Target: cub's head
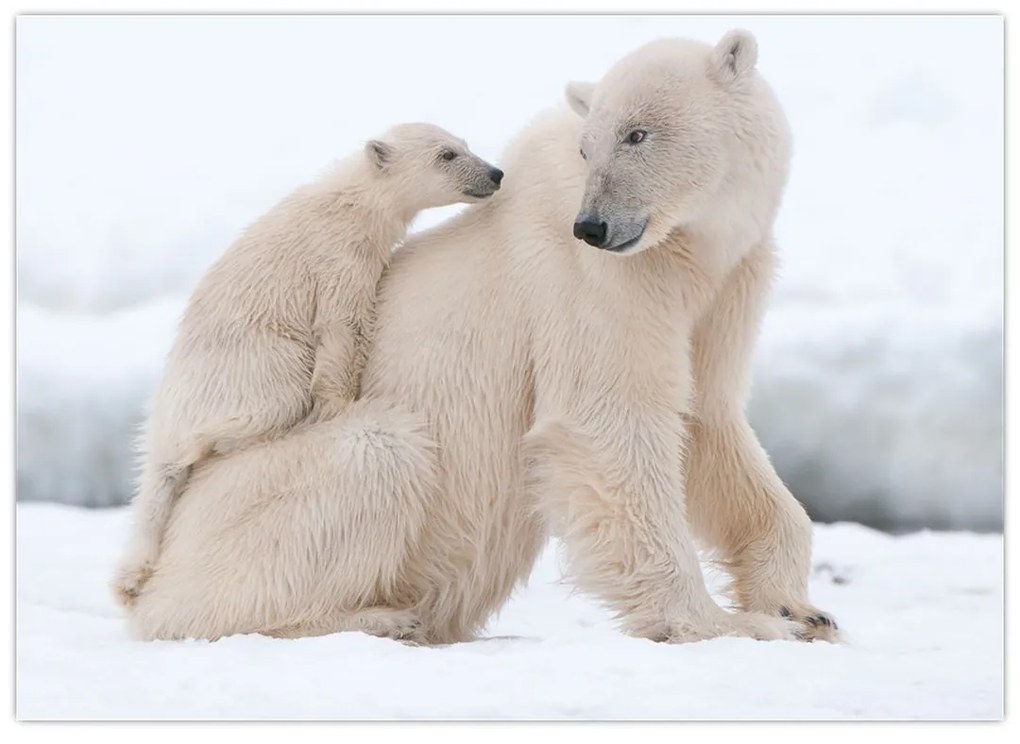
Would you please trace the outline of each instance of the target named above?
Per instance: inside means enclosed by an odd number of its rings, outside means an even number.
[[[394,126],[378,139],[371,140],[365,144],[365,153],[371,163],[379,172],[416,210],[465,202],[477,202],[488,198],[500,188],[503,172],[471,152],[465,142],[439,127],[429,124],[411,123]]]
[[[780,181],[785,180],[785,129],[773,97],[756,72],[757,45],[753,36],[743,31],[730,31],[714,48],[696,41],[677,39],[659,40],[642,47],[616,64],[599,83],[570,83],[566,89],[568,104],[583,117],[578,156],[586,160],[587,174],[584,197],[574,225],[574,236],[596,247],[621,254],[635,253],[657,244],[675,227],[697,223],[733,188],[758,187],[755,171],[774,166],[756,163],[759,149],[778,164]]]

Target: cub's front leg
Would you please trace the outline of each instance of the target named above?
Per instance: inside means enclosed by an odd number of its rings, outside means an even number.
[[[553,417],[540,420],[523,439],[527,485],[553,533],[560,537],[567,551],[569,576],[579,588],[598,597],[619,617],[625,631],[634,636],[677,643],[722,636],[745,636],[765,640],[798,638],[798,626],[785,619],[752,612],[728,613],[716,604],[707,591],[684,512],[681,475],[674,456],[682,434],[677,430],[636,419],[621,410],[612,429],[593,436],[571,421]]]
[[[361,377],[365,363],[365,332],[362,324],[355,321],[337,321],[321,329],[317,334],[317,344],[314,367],[311,382],[311,410],[308,417],[309,423],[332,419],[347,409],[358,396]]]

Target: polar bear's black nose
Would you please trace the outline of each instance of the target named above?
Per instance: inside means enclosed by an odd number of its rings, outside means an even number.
[[[497,168],[494,167],[490,168],[488,173],[491,180],[498,186],[500,185],[504,175],[503,171]]]
[[[595,219],[585,218],[575,222],[573,228],[573,233],[576,238],[582,240],[592,246],[600,247],[605,243],[607,231],[607,226],[606,222]]]

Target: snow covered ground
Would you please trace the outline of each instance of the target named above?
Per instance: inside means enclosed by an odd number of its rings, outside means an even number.
[[[547,550],[530,581],[490,625],[487,640],[443,648],[412,648],[355,633],[290,641],[243,635],[215,642],[137,642],[128,640],[105,584],[126,530],[126,512],[24,503],[18,507],[17,715],[22,719],[215,719],[219,718],[318,719],[995,719],[1003,716],[1003,610],[1002,537],[993,535],[925,532],[896,537],[851,524],[817,526],[811,591],[814,602],[835,614],[850,637],[845,646],[722,639],[669,647],[618,634],[605,611],[560,583],[555,550]]]
[[[566,80],[598,78],[616,59],[650,39],[672,34],[714,41],[731,26],[747,26],[760,40],[760,66],[786,107],[796,137],[793,173],[777,232],[785,262],[757,355],[752,419],[781,474],[819,520],[851,519],[900,529],[920,525],[999,529],[1002,522],[1003,21],[999,18],[807,17],[674,17],[411,18],[333,17],[19,17],[17,22],[18,498],[95,505],[122,503],[130,492],[130,441],[187,296],[202,271],[241,229],[285,192],[390,123],[431,120],[464,136],[478,153],[495,161],[506,142],[538,111],[560,102]],[[439,221],[442,212],[425,215],[422,226]]]

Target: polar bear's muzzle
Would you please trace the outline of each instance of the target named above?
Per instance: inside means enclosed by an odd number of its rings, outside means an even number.
[[[579,214],[573,225],[573,236],[593,246],[611,252],[623,254],[630,252],[643,237],[647,224],[647,219],[642,220],[622,219],[604,219],[596,213]]]

